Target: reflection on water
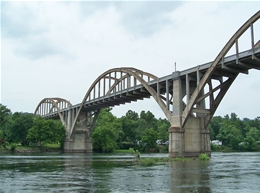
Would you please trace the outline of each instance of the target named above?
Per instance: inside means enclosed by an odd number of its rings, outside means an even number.
[[[210,179],[209,178],[210,171],[209,170],[209,163],[204,161],[196,160],[191,160],[193,161],[185,162],[174,162],[170,163],[171,173],[171,184],[170,189],[175,191],[171,191],[173,192],[203,192],[201,193],[207,192],[211,192],[211,190],[209,184]]]
[[[210,161],[192,160],[185,162],[158,163],[152,166],[146,167],[131,162],[133,159],[131,155],[123,154],[113,154],[105,155],[95,154],[91,155],[79,154],[45,154],[40,156],[24,155],[0,155],[0,193],[10,192],[95,192],[175,192],[179,193],[186,192],[193,192],[206,193],[215,192],[219,193],[234,192],[259,192],[260,186],[260,161],[260,153],[212,153],[212,157]],[[166,157],[168,154],[142,154],[142,157]]]

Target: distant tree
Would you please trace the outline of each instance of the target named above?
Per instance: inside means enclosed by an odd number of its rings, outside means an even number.
[[[137,122],[137,127],[135,132],[136,136],[136,140],[141,140],[143,135],[144,135],[144,133],[147,128],[147,124],[145,120],[143,119],[139,119]]]
[[[257,144],[258,139],[259,141],[259,134],[260,134],[258,130],[256,129],[258,128],[253,127],[252,126],[246,134],[246,138],[244,140],[244,146],[246,150],[256,150],[258,149]]]
[[[95,127],[91,135],[93,147],[94,151],[101,152],[111,152],[117,148],[117,144],[122,142],[121,141],[123,136],[122,125],[121,120],[116,118],[110,111],[112,110],[110,109],[103,109],[99,114]]]
[[[144,129],[152,128],[157,129],[156,127],[157,125],[156,123],[157,121],[154,115],[149,111],[145,112],[146,111],[141,111],[140,115],[140,119],[143,119],[146,123],[146,127]]]
[[[152,128],[148,129],[146,129],[143,136],[142,137],[142,142],[146,144],[146,148],[148,149],[152,148],[156,146],[156,141],[158,137],[157,134],[157,132]]]
[[[233,126],[231,121],[226,121],[222,123],[220,128],[219,133],[217,136],[217,139],[221,141],[222,141],[223,145],[225,145],[235,150],[235,149],[239,149],[239,144],[243,139],[241,132],[242,131],[235,126],[234,124]]]
[[[20,113],[16,112],[12,115],[9,127],[7,129],[7,138],[9,142],[16,143],[21,143],[22,145],[26,145],[28,144],[26,138],[28,131],[33,125],[33,114],[25,113]]]
[[[97,152],[105,153],[112,152],[117,148],[117,144],[116,142],[117,136],[114,130],[110,127],[102,127],[98,126],[100,127],[96,127],[92,134],[92,138],[93,146],[94,151]]]
[[[3,124],[4,126],[7,120],[7,118],[10,114],[11,116],[11,110],[9,109],[5,106],[0,103],[0,126],[2,129]]]
[[[121,139],[125,142],[133,142],[136,138],[136,132],[138,125],[138,120],[139,118],[137,113],[133,111],[129,110],[126,114],[125,116],[121,117],[122,126],[122,130],[124,134],[123,139]]]
[[[220,124],[223,122],[223,118],[220,116],[216,116],[212,118],[209,125],[210,133],[210,139],[212,140],[216,140],[216,137],[219,133],[220,128]]]
[[[168,141],[169,137],[168,128],[169,130],[170,125],[169,121],[165,119],[159,119],[157,122],[157,126],[158,136],[157,134],[158,139],[159,139],[165,142],[166,141]]]
[[[255,118],[256,119],[246,121],[247,125],[251,126],[249,127],[255,127],[260,133],[260,117],[259,117]]]
[[[0,103],[0,140],[4,140],[6,135],[6,131],[5,130],[9,121],[11,114],[11,110],[9,109],[5,106]]]
[[[33,122],[33,126],[28,130],[27,139],[29,141],[35,143],[39,142],[40,146],[43,146],[47,144],[54,143],[62,143],[66,136],[66,131],[64,127],[60,121],[55,120],[51,119],[45,120],[38,116],[38,117],[35,118]]]
[[[131,110],[128,110],[125,116],[129,119],[136,121],[139,119],[138,113],[135,112]]]
[[[136,135],[136,139],[139,140],[141,140],[143,135],[145,134],[145,130],[148,129],[152,128],[157,131],[157,120],[154,116],[150,111],[144,112],[146,111],[141,111],[140,116],[140,117],[137,121]]]

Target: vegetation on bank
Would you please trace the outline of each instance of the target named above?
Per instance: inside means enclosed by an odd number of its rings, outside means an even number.
[[[36,117],[29,113],[21,113],[17,112],[13,113],[4,105],[0,104],[0,147],[2,147],[2,151],[8,150],[13,151],[27,151],[31,148],[33,152],[37,148],[44,152],[46,145],[51,144],[60,144],[60,148],[66,135],[66,131],[64,127],[60,121],[56,120],[48,119],[50,120],[45,120],[38,116]]]
[[[167,142],[169,137],[168,130],[171,124],[165,119],[156,119],[150,111],[143,111],[139,114],[130,110],[123,116],[118,118],[111,113],[111,108],[101,110],[91,136],[93,145],[94,152],[105,153],[127,150],[131,148],[140,152],[168,152],[168,143],[160,144],[155,143],[158,139],[163,142]],[[13,113],[4,105],[0,104],[0,145],[1,149],[7,147],[11,150],[20,149],[20,143],[22,147],[31,147],[38,146],[43,149],[49,144],[59,144],[62,148],[66,132],[60,121],[56,120],[45,120],[39,117],[35,117],[31,114],[18,112]],[[214,151],[259,151],[258,141],[260,141],[260,116],[252,120],[247,118],[239,119],[235,113],[222,117],[219,116],[213,117],[209,125],[211,140],[222,140],[223,146],[212,145],[211,148]]]
[[[7,147],[0,146],[0,153],[11,153],[9,152],[18,153],[36,153],[53,152],[62,152],[62,149],[60,148],[60,144],[48,144],[44,146],[34,145],[26,146],[19,144],[9,144],[5,146]]]
[[[235,113],[231,113],[231,116],[227,115],[223,117],[217,116],[213,117],[211,121],[209,126],[210,132],[210,136],[211,140],[218,140],[222,141],[222,146],[211,145],[211,149],[214,151],[260,151],[260,117],[254,118],[256,119],[251,120],[247,118],[239,119]]]

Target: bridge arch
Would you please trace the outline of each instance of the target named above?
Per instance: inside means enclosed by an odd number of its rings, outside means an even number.
[[[149,86],[147,82],[152,81],[157,81],[158,77],[150,73],[142,71],[138,69],[130,67],[126,67],[122,68],[117,68],[111,69],[105,72],[98,77],[92,84],[85,95],[79,108],[77,112],[76,118],[74,120],[72,127],[71,136],[75,130],[75,126],[80,113],[84,107],[87,102],[95,101],[96,98],[102,98],[105,100],[106,97],[112,97],[118,94],[124,90],[135,90],[137,86],[138,81],[142,87],[143,91],[140,92],[149,93],[143,95],[138,91],[134,91],[138,97],[133,96],[133,99],[130,101],[135,101],[135,99],[138,99],[152,96],[159,105],[168,119],[171,120],[171,112],[167,108],[163,100],[163,96],[162,98],[157,87],[157,90]]]
[[[223,63],[224,58],[234,45],[236,49],[236,61],[239,65],[238,54],[239,56],[238,41],[239,39],[250,27],[251,31],[251,45],[252,59],[258,59],[254,57],[254,52],[256,44],[254,42],[253,25],[260,17],[260,11],[258,11],[241,26],[230,39],[222,49],[215,59],[211,65],[200,80],[199,83],[192,94],[188,102],[183,111],[181,118],[182,118],[181,123],[181,127],[184,128],[186,123],[188,119],[192,114],[193,109],[196,109],[196,105],[200,102],[202,98],[211,97],[210,101],[213,101],[207,114],[206,125],[208,125],[212,117],[221,101],[228,89],[231,85],[236,77],[240,72],[234,73],[234,77],[230,79],[225,82],[225,86],[222,85],[215,89],[211,90],[202,97],[201,98],[201,94],[208,83],[211,86],[210,80],[214,72],[217,68],[218,64],[222,62],[222,68],[228,68]],[[219,92],[216,98],[213,98],[213,92]]]
[[[59,117],[63,125],[65,125],[65,121],[61,113],[61,110],[68,107],[72,106],[72,105],[68,100],[60,98],[45,98],[41,100],[37,106],[34,113],[34,116],[39,115],[43,117],[47,115],[53,114],[54,115],[58,114]]]

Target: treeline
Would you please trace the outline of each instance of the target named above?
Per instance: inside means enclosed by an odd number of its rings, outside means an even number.
[[[30,144],[36,144],[41,147],[47,144],[56,143],[62,144],[64,139],[66,135],[66,131],[64,127],[60,121],[56,120],[48,119],[50,120],[45,120],[40,117],[34,117],[33,114],[17,112],[13,113],[4,105],[0,104],[0,146],[6,147],[7,145],[11,145],[20,144],[24,146],[28,146]]]
[[[116,149],[129,149],[131,146],[140,151],[151,151],[155,152],[163,151],[167,151],[169,147],[161,146],[157,146],[156,142],[159,138],[162,142],[168,141],[169,136],[168,129],[170,126],[169,122],[165,119],[156,119],[154,115],[149,111],[143,111],[139,114],[131,110],[128,111],[125,115],[120,118],[115,117],[111,112],[111,109],[103,109],[100,113],[97,120],[95,127],[92,133],[92,137],[93,149],[96,152],[110,152]]]
[[[156,141],[166,142],[169,138],[168,129],[170,125],[167,119],[158,119],[149,111],[143,111],[139,114],[131,110],[130,110],[123,116],[119,118],[113,115],[110,108],[101,110],[91,136],[93,145],[93,150],[96,152],[111,152],[117,149],[128,149],[131,147],[143,152],[144,151],[150,151],[157,152],[168,151],[168,145],[157,145]],[[40,143],[40,145],[44,145],[48,143],[60,143],[62,146],[62,142],[65,137],[66,132],[60,121],[54,120],[44,120],[39,117],[35,118],[32,114],[26,113],[21,113],[17,112],[13,113],[5,106],[1,104],[0,105],[1,112],[0,113],[0,144],[4,142],[11,143],[19,143],[23,145],[27,145],[30,143]],[[220,150],[224,149],[235,150],[246,150],[252,151],[259,150],[259,145],[258,145],[260,130],[260,116],[252,120],[245,118],[243,120],[239,119],[235,113],[223,117],[217,116],[213,117],[209,126],[211,140],[220,140],[224,144],[221,146],[212,145],[213,150]]]
[[[164,142],[169,140],[168,128],[171,126],[166,119],[156,119],[150,111],[147,112],[143,111],[139,114],[133,111],[129,110],[126,115],[120,118],[116,118],[110,111],[112,109],[107,109],[100,112],[96,126],[92,134],[93,146],[94,150],[100,152],[109,152],[117,148],[128,148],[127,144],[130,145],[134,145],[134,148],[140,151],[167,151],[168,147],[157,146],[156,141],[158,139]],[[260,116],[252,120],[247,118],[239,119],[235,113],[231,113],[231,116],[227,115],[223,117],[219,116],[213,117],[209,125],[211,142],[213,140],[218,140],[222,142],[222,146],[219,146],[211,144],[212,150],[234,150],[253,151],[260,150]]]
[[[219,116],[217,116],[213,117],[211,121],[209,126],[210,132],[210,136],[211,140],[217,140],[221,141],[223,145],[222,146],[218,146],[212,145],[212,150],[216,150],[220,149],[227,148],[231,150],[241,150],[252,151],[259,150],[260,146],[260,117],[254,118],[256,119],[251,120],[247,118],[242,119],[239,119],[235,113],[231,113],[231,116],[227,115],[223,117]]]

